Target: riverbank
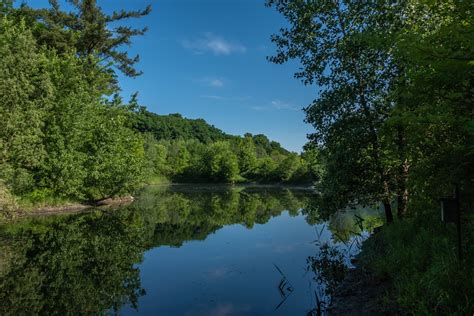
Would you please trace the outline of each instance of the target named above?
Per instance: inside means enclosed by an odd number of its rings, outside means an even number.
[[[458,256],[456,227],[452,224],[444,224],[431,212],[426,215],[407,218],[384,227],[365,241],[360,254],[356,257],[355,268],[351,270],[335,292],[329,314],[334,315],[375,315],[379,314],[392,315],[412,314],[417,315],[472,315],[474,311],[474,297],[469,293],[474,293],[474,214],[465,214],[463,222],[462,240],[463,256],[461,260]]]
[[[399,310],[393,298],[392,284],[388,279],[379,277],[371,266],[372,261],[371,258],[372,252],[368,248],[378,244],[380,238],[377,234],[373,234],[365,241],[361,251],[356,257],[351,260],[354,266],[347,273],[343,281],[338,285],[332,298],[331,303],[327,310],[328,315],[340,316],[345,315],[363,316],[368,315],[403,315]]]
[[[133,196],[120,197],[110,198],[94,201],[79,203],[66,202],[66,203],[58,205],[41,205],[31,206],[27,208],[19,206],[15,204],[5,205],[5,208],[0,209],[5,221],[6,220],[35,216],[46,216],[53,215],[77,213],[98,208],[118,207],[132,203],[135,200]]]

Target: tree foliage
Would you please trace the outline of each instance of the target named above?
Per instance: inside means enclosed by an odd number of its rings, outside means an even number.
[[[294,75],[306,84],[316,83],[321,90],[316,101],[305,109],[307,116],[306,120],[314,126],[315,132],[310,137],[312,142],[319,145],[321,153],[327,158],[325,185],[322,190],[328,189],[326,196],[336,209],[352,203],[372,203],[376,201],[384,201],[388,222],[392,218],[390,202],[393,196],[393,189],[391,183],[391,169],[388,163],[379,131],[391,108],[391,103],[388,97],[389,76],[393,66],[384,50],[378,50],[367,44],[364,34],[372,29],[371,17],[376,13],[374,7],[361,2],[329,1],[268,1],[268,5],[274,5],[289,21],[290,27],[282,29],[280,34],[272,37],[272,41],[277,45],[277,54],[269,58],[271,62],[282,63],[293,57],[301,61],[301,70]]]
[[[263,134],[253,135],[248,133],[241,137],[227,134],[218,129],[201,119],[196,120],[184,118],[180,114],[160,115],[150,112],[141,107],[136,105],[133,120],[134,129],[146,135],[147,161],[150,178],[167,178],[172,181],[183,182],[217,182],[221,183],[244,182],[262,182],[311,183],[316,177],[306,160],[295,153],[291,153],[282,147],[279,143],[270,140]],[[163,159],[156,161],[156,146],[162,146]]]
[[[17,13],[18,17],[23,17],[30,21],[32,30],[40,45],[45,45],[61,53],[70,51],[72,49],[82,58],[87,59],[95,57],[89,61],[94,65],[98,63],[114,66],[127,76],[136,77],[142,73],[134,68],[139,59],[138,55],[130,57],[127,51],[121,48],[130,45],[132,37],[142,35],[146,32],[148,28],[136,29],[129,26],[119,25],[122,21],[133,18],[138,18],[148,15],[151,11],[151,6],[147,6],[144,10],[128,11],[122,10],[107,14],[99,7],[96,0],[67,0],[70,10],[63,10],[58,0],[49,0],[50,8],[34,9],[23,4]]]
[[[251,137],[239,138],[232,138],[232,140],[220,141],[204,144],[194,139],[186,140],[157,140],[150,136],[146,142],[145,148],[161,148],[162,158],[158,159],[156,150],[146,149],[146,160],[149,167],[147,173],[150,179],[163,177],[175,182],[227,183],[244,182],[279,183],[303,183],[310,184],[316,179],[317,175],[310,167],[309,161],[294,152],[284,155],[268,155],[262,148],[255,145]],[[260,149],[262,157],[257,158]]]
[[[391,202],[396,200],[400,219],[407,212],[408,198],[411,194],[425,194],[430,191],[431,199],[448,194],[452,182],[469,184],[468,178],[472,176],[472,146],[466,145],[472,137],[472,35],[472,3],[468,1],[449,1],[439,4],[428,1],[401,1],[393,3],[385,0],[368,2],[340,1],[270,1],[266,3],[276,8],[290,23],[271,39],[277,46],[276,55],[269,58],[272,62],[283,63],[291,59],[299,59],[301,67],[295,76],[307,84],[316,84],[321,88],[316,101],[306,108],[307,120],[316,130],[310,137],[310,146],[316,148],[324,165],[320,187],[325,207],[336,209],[355,204],[368,204],[380,201],[384,203],[388,222],[392,221]]]
[[[136,115],[134,126],[136,130],[142,133],[150,133],[158,140],[186,140],[195,139],[203,143],[208,143],[232,138],[232,136],[226,134],[219,129],[207,123],[202,119],[191,119],[183,118],[180,114],[160,115],[153,113],[141,108]]]
[[[100,68],[90,69],[88,61],[82,59],[71,53],[57,54],[56,52],[40,46],[25,23],[6,17],[0,20],[0,56],[3,61],[0,65],[0,92],[2,124],[0,128],[0,176],[12,188],[12,192],[18,195],[26,195],[36,190],[47,190],[54,195],[77,199],[97,199],[127,192],[140,181],[144,154],[142,138],[127,126],[131,113],[122,105],[112,105],[103,97],[108,91],[103,89],[111,79],[110,74]]]

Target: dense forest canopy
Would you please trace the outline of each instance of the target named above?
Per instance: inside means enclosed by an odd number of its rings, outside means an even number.
[[[217,141],[231,139],[232,137],[221,130],[211,125],[207,124],[205,120],[201,119],[184,119],[180,113],[165,115],[159,115],[143,109],[137,114],[137,120],[134,126],[136,130],[142,133],[151,133],[157,140],[179,140],[194,139],[206,144]]]

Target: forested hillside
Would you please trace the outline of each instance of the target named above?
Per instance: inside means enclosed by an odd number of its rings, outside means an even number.
[[[207,124],[205,120],[201,119],[191,119],[183,118],[181,114],[160,115],[150,112],[145,109],[141,109],[137,114],[137,120],[133,128],[142,133],[150,133],[157,139],[173,140],[186,139],[194,139],[204,143],[209,143],[220,140],[224,140],[232,138],[231,136],[226,134],[221,130],[211,125]]]
[[[154,182],[159,181],[198,182],[218,182],[222,183],[247,182],[282,183],[311,183],[316,174],[310,167],[310,160],[316,157],[310,153],[306,153],[302,156],[288,151],[275,141],[270,141],[264,134],[254,135],[247,133],[243,137],[228,135],[215,127],[208,124],[202,119],[191,119],[183,118],[180,114],[158,115],[139,106],[139,110],[135,112],[134,129],[143,134],[145,139],[146,181]]]

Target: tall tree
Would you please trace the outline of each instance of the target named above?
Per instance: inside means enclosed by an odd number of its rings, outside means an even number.
[[[257,166],[256,149],[252,137],[246,136],[239,142],[238,155],[239,168],[243,176],[251,176]]]
[[[96,0],[66,0],[73,8],[69,11],[64,11],[57,0],[49,0],[50,9],[34,9],[23,4],[20,9],[20,16],[27,16],[33,25],[34,33],[40,45],[44,44],[61,52],[74,48],[78,55],[84,58],[94,56],[98,62],[105,65],[108,70],[112,65],[128,76],[135,77],[141,74],[135,67],[140,55],[131,56],[122,48],[131,44],[132,37],[145,34],[147,27],[139,29],[129,26],[119,25],[122,21],[133,18],[138,18],[148,15],[151,11],[151,6],[147,6],[144,10],[127,11],[123,10],[115,11],[111,14],[106,14],[98,4]]]
[[[310,137],[310,141],[320,147],[321,154],[325,156],[328,163],[323,183],[323,192],[334,207],[339,208],[352,203],[372,203],[378,201],[383,201],[387,223],[393,221],[391,202],[394,193],[391,172],[379,133],[381,126],[388,116],[392,105],[388,99],[388,81],[386,75],[391,67],[390,60],[383,50],[377,50],[366,44],[365,34],[370,25],[369,18],[377,13],[374,6],[367,5],[363,2],[326,0],[320,1],[298,1],[269,0],[266,5],[273,6],[288,20],[290,27],[280,29],[280,34],[272,36],[272,40],[277,46],[277,54],[268,60],[275,63],[284,63],[290,59],[298,59],[301,64],[300,71],[294,75],[308,85],[315,83],[321,90],[316,101],[305,109],[307,116],[306,120],[314,126],[315,132]]]

